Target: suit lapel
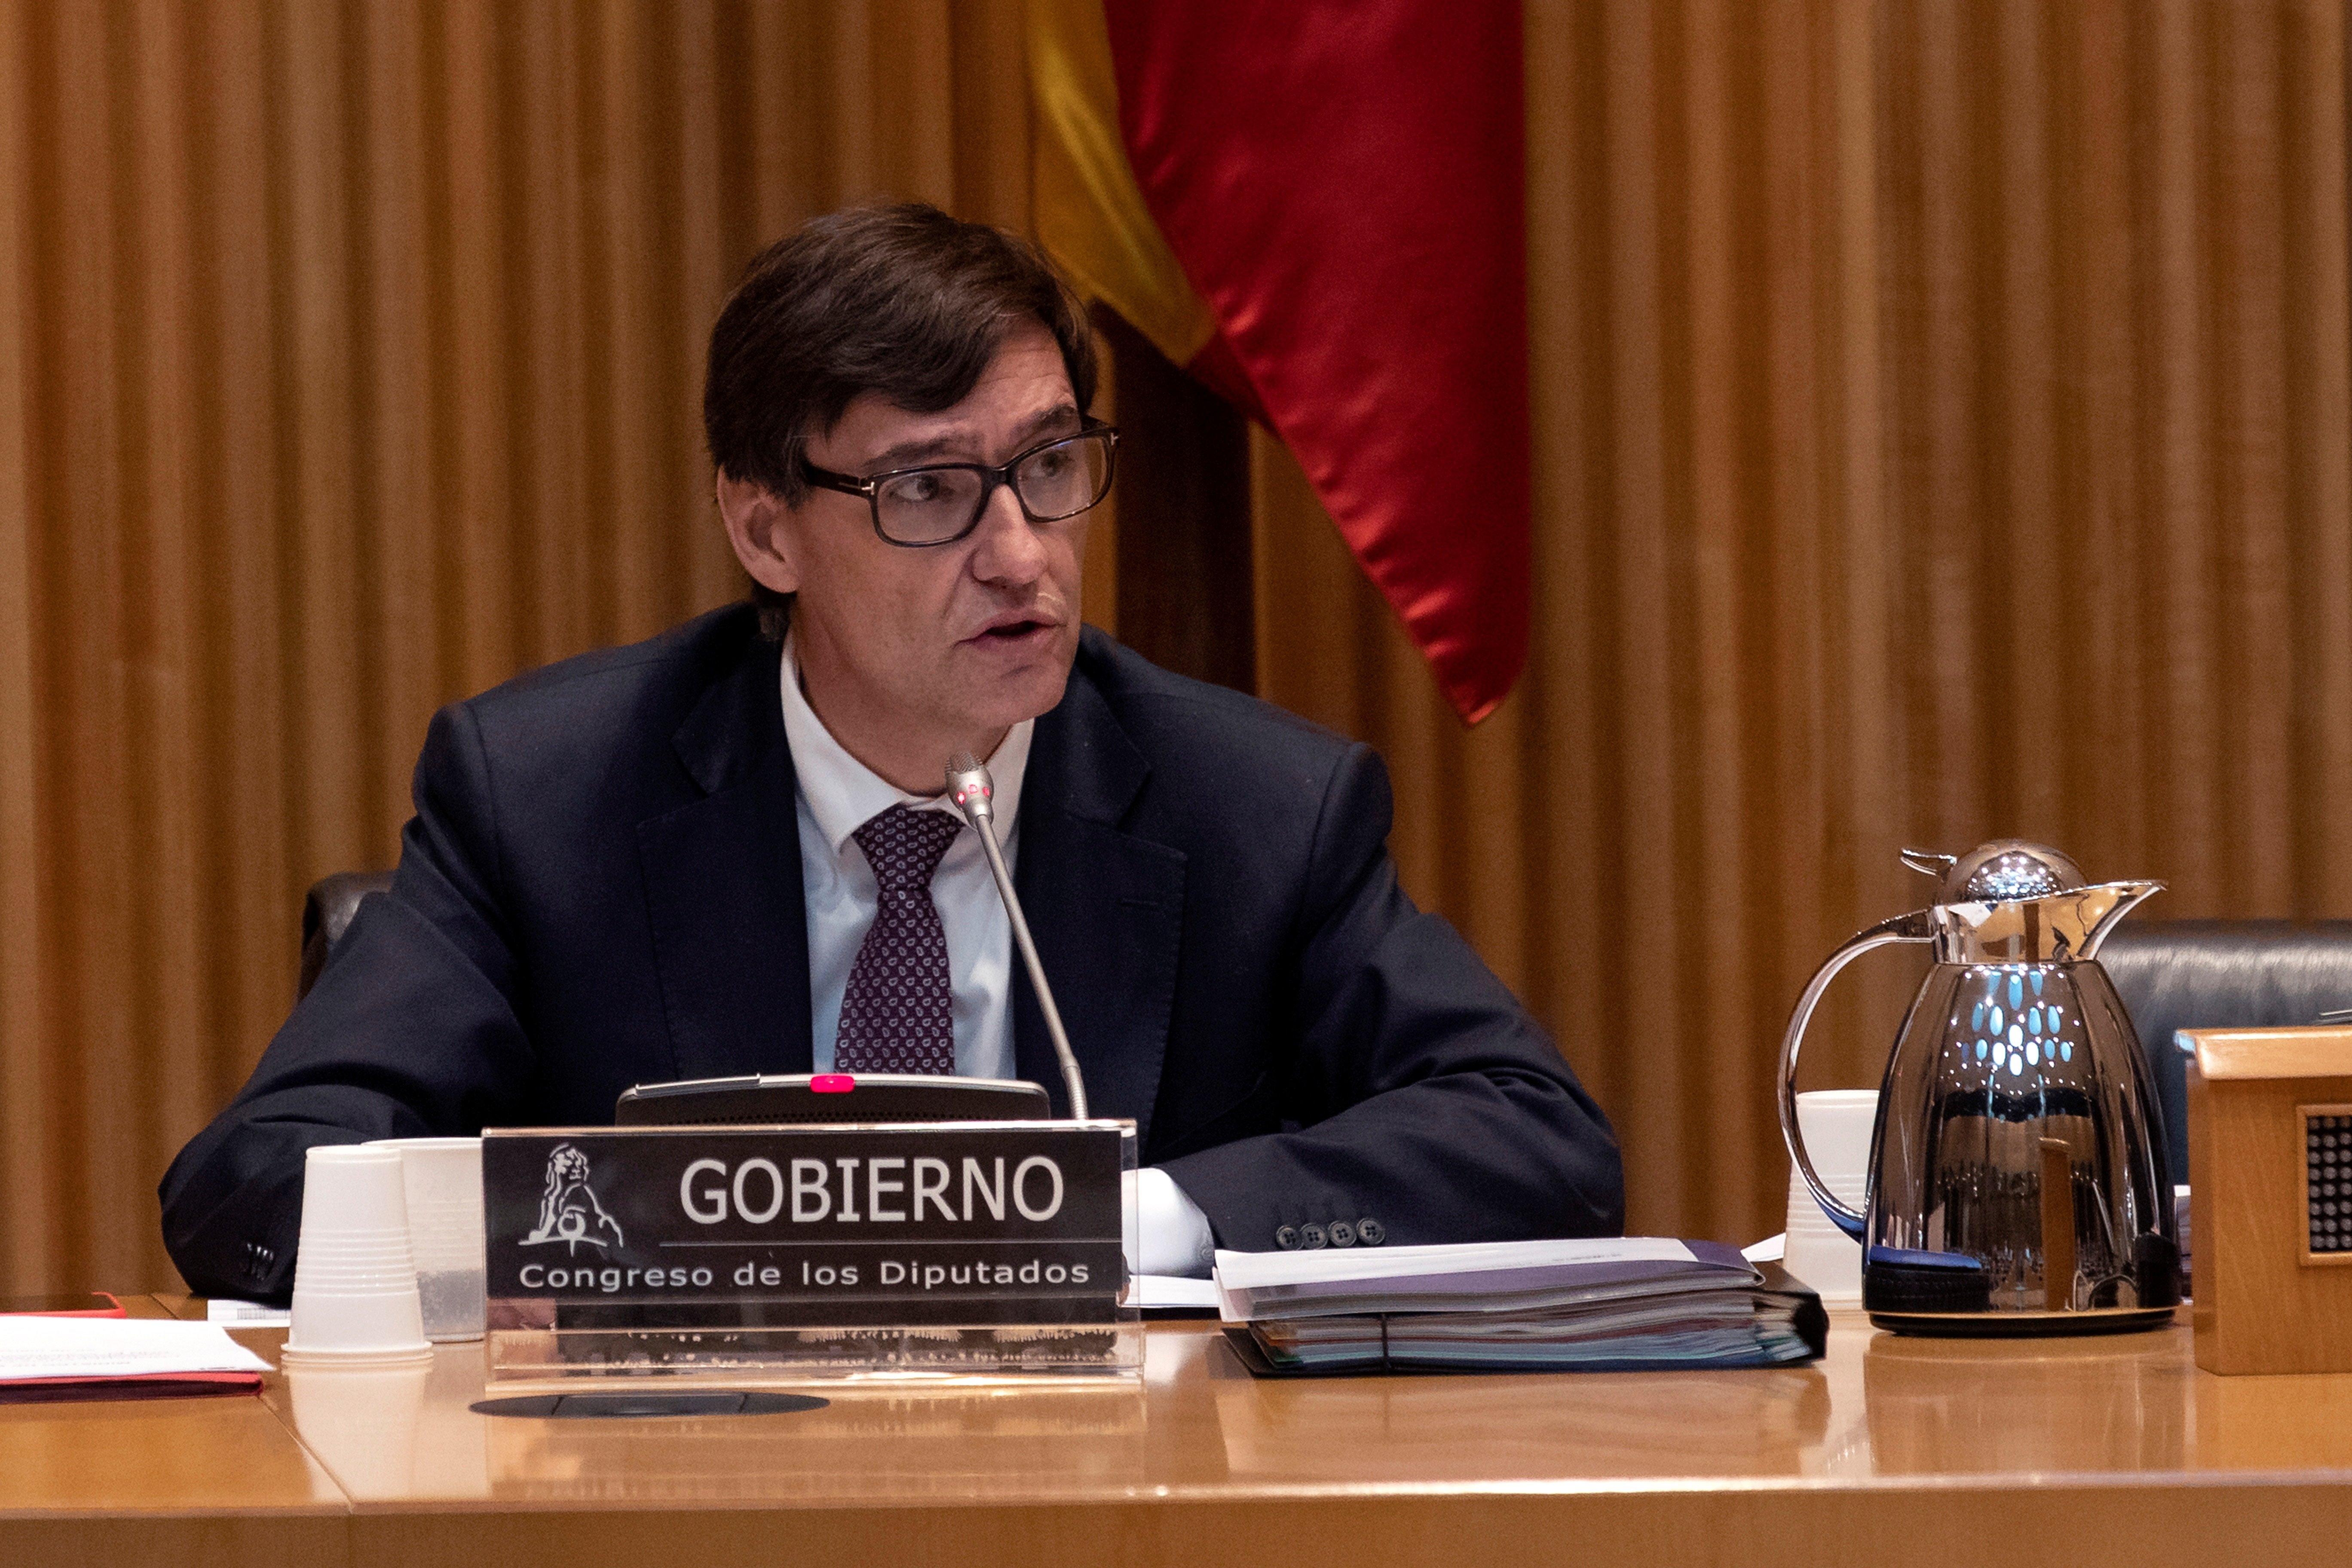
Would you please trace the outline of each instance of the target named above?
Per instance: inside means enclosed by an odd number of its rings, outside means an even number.
[[[674,738],[674,748],[703,798],[638,824],[637,836],[665,1006],[679,1078],[809,1071],[812,1060],[809,975],[794,775],[782,729],[778,683],[780,648],[763,640],[712,687]]]
[[[1080,664],[1074,671],[1063,702],[1038,721],[1021,800],[1016,885],[1097,1116],[1132,1117],[1147,1141],[1168,1040],[1181,932],[1185,860],[1182,852],[1120,830],[1118,824],[1150,771]],[[1068,1113],[1066,1095],[1040,1009],[1024,975],[1014,987],[1015,1057],[1020,1076],[1047,1086],[1056,1115]]]

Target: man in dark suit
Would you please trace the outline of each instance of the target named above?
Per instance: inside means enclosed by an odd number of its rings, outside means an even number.
[[[994,768],[1015,879],[1097,1114],[1135,1119],[1145,1159],[1143,1268],[1200,1272],[1212,1245],[1253,1249],[1612,1234],[1622,1225],[1622,1169],[1606,1122],[1540,1029],[1445,922],[1412,906],[1386,853],[1390,790],[1375,754],[1248,698],[1166,674],[1078,620],[1086,515],[1108,488],[1117,434],[1089,421],[1094,350],[1076,304],[1026,244],[919,206],[845,212],[805,227],[757,260],[714,329],[705,406],[721,514],[758,603],[712,613],[645,644],[575,658],[441,711],[427,734],[393,891],[370,898],[235,1101],[180,1154],[162,1184],[167,1245],[194,1289],[268,1298],[290,1290],[305,1150],[313,1143],[604,1121],[632,1083],[761,1072],[950,1070],[1061,1085],[1034,994],[1013,973],[1005,921],[970,836],[938,798],[948,757],[967,750]]]

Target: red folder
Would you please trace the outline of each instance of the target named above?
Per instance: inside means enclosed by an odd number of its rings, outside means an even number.
[[[259,1393],[264,1380],[259,1373],[207,1372],[151,1374],[130,1377],[29,1379],[0,1383],[0,1404],[167,1398]]]
[[[104,1399],[145,1399],[259,1393],[264,1382],[260,1373],[223,1371],[140,1374],[118,1377],[67,1377],[0,1380],[0,1405]],[[110,1293],[94,1292],[85,1296],[0,1299],[0,1316],[26,1316],[125,1319],[129,1314],[118,1298]]]
[[[87,1294],[18,1298],[0,1298],[0,1316],[22,1315],[96,1318],[124,1318],[129,1315],[116,1296],[105,1292],[91,1292]]]

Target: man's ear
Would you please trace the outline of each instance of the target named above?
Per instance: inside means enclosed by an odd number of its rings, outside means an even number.
[[[800,539],[793,527],[793,510],[762,484],[730,477],[723,469],[712,489],[719,505],[719,518],[727,526],[727,540],[752,581],[777,593],[800,593]]]
[[[714,488],[716,499],[731,546],[740,563],[754,581],[778,594],[795,595],[800,585],[796,532],[791,509],[765,487],[752,481],[737,479],[721,471],[717,476]]]

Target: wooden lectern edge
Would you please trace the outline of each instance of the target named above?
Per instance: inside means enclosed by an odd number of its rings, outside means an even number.
[[[2179,1034],[2190,1044],[2198,1072],[2208,1080],[2265,1080],[2352,1076],[2352,1028],[2335,1025],[2281,1028],[2181,1030]]]

